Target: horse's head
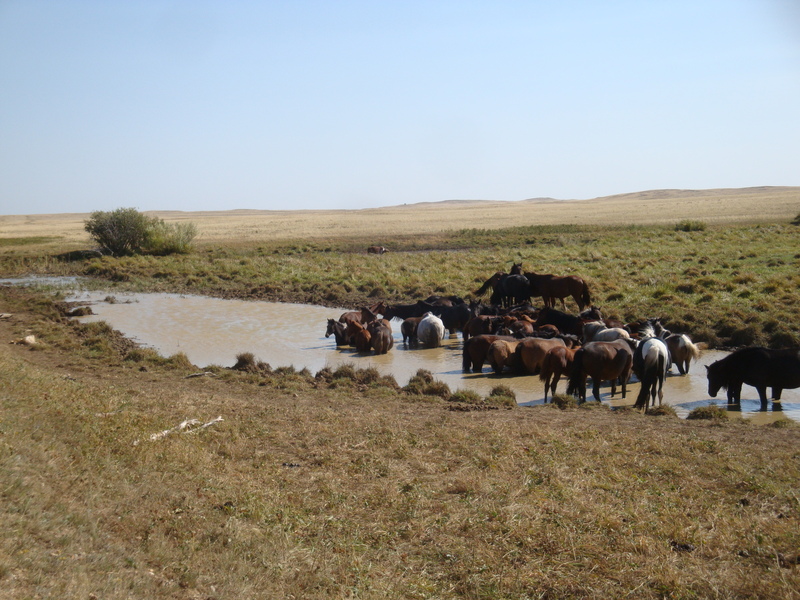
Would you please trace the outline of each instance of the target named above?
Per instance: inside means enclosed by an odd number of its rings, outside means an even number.
[[[325,335],[326,338],[331,336],[335,331],[335,327],[336,321],[333,319],[328,319],[327,323],[327,327]]]
[[[724,378],[718,361],[709,366],[706,366],[708,383],[708,392],[711,397],[716,397],[720,389],[726,387],[726,382]]]
[[[511,268],[510,273],[511,274],[518,275],[523,274],[522,265],[522,263],[514,263]]]

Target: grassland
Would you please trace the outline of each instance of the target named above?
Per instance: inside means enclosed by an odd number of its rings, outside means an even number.
[[[181,355],[161,357],[137,348],[101,324],[79,325],[64,318],[51,294],[0,287],[0,351],[0,596],[11,598],[507,598],[794,598],[800,596],[800,427],[785,420],[763,427],[738,420],[689,421],[604,408],[508,408],[505,402],[469,403],[402,389],[370,372],[295,372],[291,369],[213,369],[204,377]],[[800,208],[783,219],[720,222],[708,219],[705,229],[679,232],[674,223],[699,216],[676,213],[668,223],[521,224],[498,232],[485,225],[422,233],[400,228],[379,240],[363,234],[203,239],[195,254],[180,257],[71,260],[87,241],[30,230],[0,248],[0,267],[6,276],[27,273],[95,276],[98,285],[330,303],[412,299],[434,292],[467,294],[492,272],[521,260],[528,269],[579,274],[588,279],[602,308],[625,318],[659,314],[713,343],[760,341],[781,344],[797,341],[798,228],[789,224]],[[206,423],[224,418],[202,430],[150,438],[190,418]],[[390,254],[369,257],[364,252],[367,240],[391,246]],[[32,347],[7,343],[34,334],[39,343]]]

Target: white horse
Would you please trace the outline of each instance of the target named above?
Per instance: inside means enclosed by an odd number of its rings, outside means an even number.
[[[647,410],[649,403],[655,406],[655,400],[657,395],[660,407],[663,400],[663,385],[669,368],[671,364],[670,354],[666,343],[656,336],[652,326],[648,325],[641,332],[641,340],[634,353],[633,362],[633,370],[642,385],[634,407]]]
[[[445,328],[442,320],[438,317],[427,311],[417,326],[417,339],[420,344],[427,347],[440,347],[445,334]]]
[[[586,344],[595,341],[613,341],[619,339],[630,339],[630,334],[625,330],[621,328],[609,328],[601,321],[591,321],[583,324],[583,343]]]

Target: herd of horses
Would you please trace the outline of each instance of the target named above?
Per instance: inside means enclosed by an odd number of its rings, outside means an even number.
[[[384,354],[393,347],[391,320],[398,319],[405,346],[438,347],[448,331],[453,335],[460,330],[463,338],[462,367],[465,372],[481,373],[487,361],[495,374],[509,373],[539,376],[545,387],[545,399],[555,394],[561,377],[568,379],[566,392],[585,402],[587,380],[591,378],[593,398],[600,402],[600,384],[610,381],[612,398],[619,384],[622,398],[626,397],[628,381],[633,373],[642,384],[634,406],[643,410],[662,402],[664,382],[673,363],[681,375],[688,374],[691,361],[699,358],[699,350],[687,334],[669,332],[658,318],[649,318],[630,323],[604,317],[599,309],[591,304],[591,295],[584,280],[576,276],[563,277],[524,272],[521,265],[515,263],[509,273],[496,272],[474,293],[478,299],[491,290],[489,305],[477,299],[467,302],[457,296],[434,296],[409,304],[388,305],[382,301],[328,320],[326,337],[335,336],[337,346],[353,346],[358,352]],[[713,398],[723,388],[727,390],[729,402],[739,403],[743,383],[756,387],[764,410],[767,403],[767,387],[773,387],[773,399],[779,400],[782,390],[800,387],[800,350],[774,350],[753,347],[739,350],[707,367],[708,391]],[[566,308],[565,299],[572,297],[580,312],[576,315],[555,309],[556,299]],[[530,303],[532,297],[542,297],[543,307],[535,308]]]

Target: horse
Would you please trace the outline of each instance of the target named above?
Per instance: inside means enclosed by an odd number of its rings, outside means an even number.
[[[663,385],[671,362],[669,350],[665,341],[657,337],[652,326],[647,326],[639,332],[641,337],[633,356],[632,369],[642,384],[634,407],[646,410],[651,401],[654,408],[657,395],[660,407],[663,400]]]
[[[408,345],[417,344],[417,326],[423,317],[410,317],[403,320],[400,328],[404,344]]]
[[[616,382],[618,378],[621,382],[622,399],[626,397],[626,385],[632,370],[633,349],[634,341],[625,338],[609,342],[592,342],[582,347],[574,356],[573,369],[569,379],[567,394],[578,395],[579,402],[584,402],[586,398],[586,382],[587,376],[591,376],[593,385],[593,397],[600,402],[600,383],[605,380],[611,380],[611,397],[616,393]]]
[[[792,389],[800,387],[800,349],[771,349],[760,347],[747,347],[735,351],[726,357],[707,366],[708,392],[711,397],[715,397],[721,388],[726,388],[729,403],[740,404],[742,384],[747,384],[756,388],[761,402],[761,410],[766,410],[768,400],[766,387],[772,387],[772,399],[779,402],[783,389]]]
[[[343,346],[349,344],[345,334],[346,328],[344,324],[333,319],[327,319],[327,327],[325,336],[327,338],[334,334],[335,338],[336,346]]]
[[[482,334],[465,340],[463,345],[462,356],[462,368],[465,373],[469,373],[471,368],[473,373],[481,373],[483,365],[486,360],[488,350],[493,342],[500,339],[511,342],[519,342],[515,338],[507,336],[490,335]]]
[[[537,328],[547,325],[554,325],[563,333],[581,336],[583,327],[584,320],[580,318],[550,307],[546,307],[541,309],[534,325]]]
[[[534,327],[534,320],[524,314],[522,317],[518,319],[512,316],[504,317],[503,324],[501,331],[504,335],[511,335],[519,338],[533,336],[537,333]],[[538,336],[542,338],[546,336]]]
[[[507,308],[517,304],[529,303],[531,296],[531,287],[529,281],[524,275],[514,274],[504,274],[498,278],[494,286],[492,295],[490,297],[490,304],[499,304]]]
[[[529,280],[531,296],[541,296],[546,307],[554,307],[556,298],[561,300],[562,308],[566,311],[565,298],[571,296],[578,306],[580,311],[591,304],[591,296],[587,284],[581,277],[572,275],[568,276],[558,276],[550,274],[540,274],[533,272],[522,272],[522,264],[514,264],[511,270],[511,274],[522,274]]]
[[[379,246],[375,245],[373,246],[369,246],[367,249],[367,253],[373,254],[377,254],[381,255],[389,251],[388,250],[388,249],[382,246]]]
[[[466,340],[477,335],[488,334],[494,334],[501,323],[502,317],[480,315],[470,319],[465,325],[462,331],[464,340]]]
[[[510,341],[502,339],[498,339],[491,343],[487,352],[487,359],[495,374],[500,375],[507,365],[512,371],[517,369],[517,357],[515,350],[520,341]]]
[[[516,348],[516,352],[518,356],[518,363],[521,370],[531,374],[535,374],[539,372],[543,363],[545,356],[550,349],[561,346],[562,347],[572,346],[577,340],[571,337],[560,335],[552,338],[526,338],[520,341]]]
[[[353,345],[359,353],[369,353],[372,348],[371,337],[372,339],[372,334],[367,327],[357,322],[351,322],[347,327],[353,331],[352,336],[352,343]]]
[[[557,385],[562,375],[570,375],[573,367],[574,357],[580,346],[570,348],[558,346],[549,349],[542,362],[539,378],[545,384],[544,389],[545,393],[544,402],[547,402],[548,388],[551,392],[551,396],[555,396]]]
[[[427,312],[431,312],[435,305],[420,300],[412,304],[396,304],[388,306],[383,313],[384,318],[390,320],[394,318],[397,318],[401,320],[413,317],[421,317]]]
[[[381,301],[369,307],[362,307],[358,310],[354,311],[348,311],[342,314],[338,321],[346,325],[351,321],[356,321],[363,324],[366,324],[376,319],[378,314],[384,315],[387,309],[385,302]]]
[[[446,329],[452,334],[459,330],[463,331],[466,324],[473,316],[468,305],[462,302],[451,305],[453,306],[441,305],[434,306],[431,312],[441,319]]]
[[[371,335],[371,346],[376,354],[386,354],[393,346],[393,340],[392,331],[387,319],[381,319],[371,322],[368,327]]]
[[[608,328],[603,321],[590,321],[583,324],[582,335],[584,344],[594,341],[611,341],[622,338],[630,338],[630,334],[624,328]]]
[[[445,328],[441,319],[428,311],[422,318],[418,324],[417,329],[417,339],[422,346],[431,347],[440,347],[444,336]]]
[[[676,364],[681,375],[688,374],[691,360],[695,360],[699,359],[700,353],[699,349],[686,334],[671,334],[665,340],[670,353],[672,363]]]

